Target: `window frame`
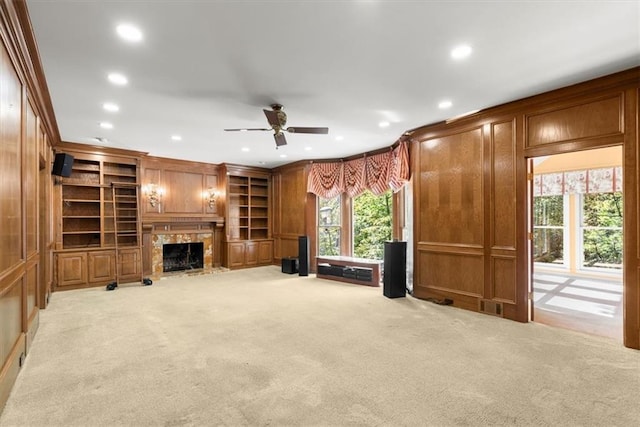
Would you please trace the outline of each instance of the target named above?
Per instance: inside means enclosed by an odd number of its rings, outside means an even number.
[[[597,267],[593,267],[585,266],[584,251],[584,230],[619,230],[623,238],[622,241],[624,245],[624,235],[623,226],[617,227],[609,227],[583,226],[584,220],[584,214],[585,194],[577,194],[575,200],[577,217],[576,226],[576,239],[577,243],[575,248],[576,270],[587,273],[594,273],[621,276],[623,269],[624,261],[620,265],[620,269]],[[622,257],[624,259],[624,246]]]
[[[536,225],[534,220],[532,227],[533,235],[535,235],[535,230],[540,229],[560,229],[563,233],[563,238],[562,263],[547,263],[534,261],[534,268],[545,268],[559,270],[570,270],[570,256],[569,246],[571,242],[570,229],[570,208],[569,195],[563,193],[562,198],[563,211],[562,226],[540,226]],[[534,196],[534,204],[535,202],[535,198],[540,197],[548,197],[546,196]]]

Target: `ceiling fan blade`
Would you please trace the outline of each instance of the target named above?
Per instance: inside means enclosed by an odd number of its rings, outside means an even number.
[[[288,144],[283,133],[279,132],[279,133],[274,134],[274,137],[277,147]]]
[[[230,129],[224,129],[224,131],[272,131],[272,129],[264,128],[234,128]]]
[[[291,133],[296,133],[317,134],[328,134],[329,130],[328,127],[288,127],[286,130]]]
[[[263,109],[263,111],[270,125],[278,127],[280,127],[280,121],[278,115],[279,114],[275,111]]]

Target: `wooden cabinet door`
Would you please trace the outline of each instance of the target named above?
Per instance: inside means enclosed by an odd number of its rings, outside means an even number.
[[[88,281],[91,283],[107,283],[115,280],[116,276],[115,251],[95,251],[88,253]]]
[[[57,287],[84,285],[87,283],[87,255],[86,251],[81,253],[61,253],[57,254]]]
[[[126,281],[132,281],[141,280],[141,256],[139,248],[128,248],[126,249],[121,249],[118,251],[119,275],[118,280],[119,282]]]
[[[228,259],[229,267],[231,268],[244,266],[245,262],[245,242],[238,242],[234,243],[228,243]]]
[[[258,262],[261,264],[269,264],[272,262],[273,254],[273,241],[260,241],[258,245]]]
[[[246,242],[245,247],[245,261],[246,265],[254,265],[258,264],[258,246],[257,242]]]

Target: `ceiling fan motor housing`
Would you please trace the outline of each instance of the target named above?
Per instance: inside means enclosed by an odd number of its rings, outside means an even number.
[[[287,116],[285,112],[281,109],[284,107],[280,104],[272,104],[271,106],[273,111],[276,112],[279,124],[279,129],[276,124],[272,124],[273,129],[277,132],[282,131],[280,130],[285,129],[287,120]]]

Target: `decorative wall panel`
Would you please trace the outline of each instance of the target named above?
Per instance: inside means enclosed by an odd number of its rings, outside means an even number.
[[[298,165],[294,167],[283,168],[273,173],[272,179],[274,192],[274,233],[273,233],[275,248],[274,258],[278,259],[298,255],[298,236],[305,235],[306,217],[305,211],[307,192],[307,173],[304,165]]]
[[[516,260],[515,256],[492,256],[491,278],[492,290],[490,297],[504,302],[515,303],[516,301]]]
[[[483,137],[481,127],[470,130],[422,142],[420,148],[420,182],[421,194],[419,208],[420,234],[417,239],[422,242],[483,245],[484,240],[483,207]]]
[[[0,86],[0,193],[0,216],[2,235],[0,242],[0,273],[4,272],[19,263],[23,256],[22,251],[24,243],[22,239],[22,179],[21,166],[22,162],[21,151],[21,114],[22,108],[21,85],[15,70],[4,47],[0,43],[0,75],[2,79]]]
[[[623,134],[623,120],[622,116],[623,106],[623,98],[621,93],[614,96],[576,105],[568,106],[564,108],[557,108],[552,111],[529,115],[527,119],[527,147],[532,147],[552,143],[589,138]]]
[[[418,286],[432,289],[438,291],[445,291],[454,294],[479,297],[483,296],[483,282],[482,277],[484,258],[481,254],[467,254],[420,252],[419,261],[422,267]]]
[[[492,237],[491,247],[509,248],[515,250],[516,244],[516,191],[515,184],[516,138],[514,121],[492,124],[492,160],[491,164],[492,172],[491,207],[492,219],[491,223]]]
[[[202,213],[203,209],[203,174],[191,173],[180,171],[164,170],[164,179],[165,193],[163,196],[164,213],[170,214],[183,213]]]

